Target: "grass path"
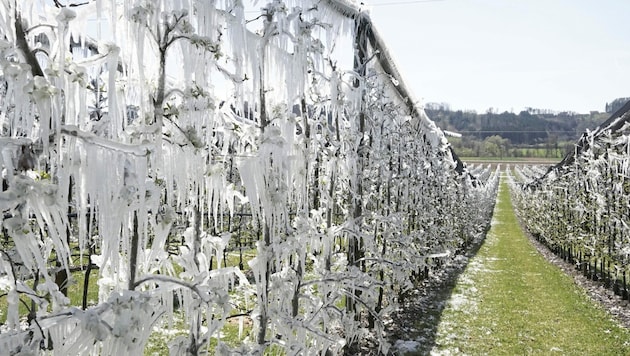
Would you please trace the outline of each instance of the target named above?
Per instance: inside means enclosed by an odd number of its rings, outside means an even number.
[[[529,355],[533,354],[584,355],[630,355],[630,333],[616,324],[606,312],[596,305],[573,282],[571,278],[549,263],[535,250],[520,228],[512,207],[507,184],[502,181],[495,210],[491,229],[483,245],[458,280],[439,322],[432,354],[439,355],[467,354],[472,355]]]

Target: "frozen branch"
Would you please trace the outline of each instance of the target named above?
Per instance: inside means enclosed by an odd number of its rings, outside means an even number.
[[[16,9],[14,14],[15,20],[16,44],[20,52],[23,56],[26,62],[31,68],[31,72],[34,77],[39,76],[44,78],[44,73],[38,61],[30,47],[26,39],[26,32],[24,28],[24,24],[20,13]]]
[[[201,292],[197,286],[193,284],[171,277],[163,275],[145,275],[137,280],[133,283],[132,290],[135,290],[136,288],[144,283],[154,281],[166,283],[171,283],[176,284],[189,289],[194,292],[206,303],[210,301],[209,296],[205,293]]]
[[[89,132],[81,131],[77,126],[69,125],[64,125],[61,129],[61,133],[70,136],[76,137],[89,144],[93,144],[100,147],[136,156],[147,156],[153,151],[154,147],[150,144],[140,144],[134,145],[117,142],[103,138]]]

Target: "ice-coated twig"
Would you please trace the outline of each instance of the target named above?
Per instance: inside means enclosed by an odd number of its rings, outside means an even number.
[[[169,276],[161,275],[145,275],[135,281],[132,287],[133,290],[144,283],[154,281],[166,283],[171,283],[176,284],[189,289],[193,291],[205,302],[209,302],[210,299],[207,293],[200,291],[197,285],[175,278]]]
[[[96,145],[108,149],[137,156],[147,156],[154,150],[154,146],[151,144],[127,144],[106,139],[98,136],[92,133],[80,130],[77,126],[71,125],[65,125],[61,127],[61,133],[67,135],[79,138],[87,143]]]

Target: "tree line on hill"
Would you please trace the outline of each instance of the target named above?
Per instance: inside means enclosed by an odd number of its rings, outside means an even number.
[[[562,158],[568,151],[573,149],[575,143],[582,133],[589,129],[593,129],[606,120],[610,114],[626,103],[630,98],[618,98],[605,105],[606,112],[592,111],[586,115],[568,111],[561,112],[532,108],[527,108],[519,113],[505,112],[500,113],[491,108],[484,113],[478,113],[474,111],[452,110],[448,104],[442,103],[428,103],[425,107],[425,111],[434,122],[444,130],[459,133],[462,137],[450,137],[449,141],[458,155],[462,157],[515,157]]]

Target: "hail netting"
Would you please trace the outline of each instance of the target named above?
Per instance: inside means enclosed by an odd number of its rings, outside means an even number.
[[[261,353],[281,349],[288,354],[354,353],[366,335],[385,354],[389,347],[383,333],[383,318],[422,280],[480,239],[488,222],[499,175],[481,166],[472,171],[462,170],[439,129],[416,104],[365,10],[351,1],[294,1],[245,4],[241,1],[99,1],[77,4],[34,1],[3,2],[0,9],[2,91],[0,106],[3,187],[0,197],[3,231],[0,264],[0,284],[8,305],[1,347],[12,352],[67,354],[138,354],[152,343],[151,334],[167,339],[170,354]],[[29,315],[19,314],[20,296],[28,302]],[[67,298],[85,291],[78,302]],[[165,328],[178,330],[179,336],[166,333]],[[236,340],[222,340],[231,333]]]

